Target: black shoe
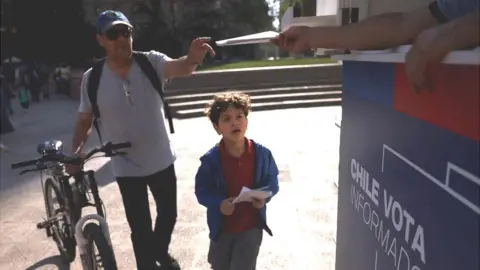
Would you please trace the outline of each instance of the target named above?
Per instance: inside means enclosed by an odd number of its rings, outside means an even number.
[[[181,268],[177,260],[169,254],[168,253],[167,257],[159,261],[161,270],[181,270]]]

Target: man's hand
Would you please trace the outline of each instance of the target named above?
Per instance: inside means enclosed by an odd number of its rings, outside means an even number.
[[[202,63],[205,56],[207,52],[209,53],[211,57],[215,57],[215,52],[211,46],[207,43],[212,39],[209,37],[200,37],[193,40],[190,46],[187,58],[187,62],[188,61],[193,64],[199,65]]]
[[[235,198],[231,197],[233,198],[228,198],[222,201],[222,202],[220,206],[220,210],[222,214],[228,216],[232,214],[235,208],[235,204],[232,203]]]
[[[296,53],[304,52],[312,49],[311,43],[311,28],[307,26],[291,26],[286,30],[281,33],[275,38],[271,40],[271,44],[272,43],[278,46],[283,50]]]
[[[65,164],[65,169],[67,173],[71,175],[76,173],[80,171],[82,169],[82,165],[77,165]],[[74,153],[74,156],[79,156],[83,159],[85,156],[85,154],[83,153]]]
[[[264,207],[265,205],[265,200],[261,199],[259,199],[253,198],[252,203],[253,207],[257,209],[260,209]]]
[[[406,73],[413,90],[418,93],[421,91],[426,90],[433,91],[433,87],[427,75],[427,69],[430,64],[440,62],[449,51],[444,49],[442,45],[442,41],[439,37],[439,33],[436,28],[432,28],[421,33],[416,39],[410,50],[406,55],[405,61]]]
[[[418,35],[413,44],[411,49],[406,56],[406,63],[407,75],[411,84],[415,91],[420,91],[424,89],[428,89],[432,90],[427,77],[425,74],[429,64],[439,62],[450,52],[456,50],[469,49],[480,45],[478,36],[479,30],[479,11],[474,11],[466,15],[457,19],[436,27],[425,30]]]

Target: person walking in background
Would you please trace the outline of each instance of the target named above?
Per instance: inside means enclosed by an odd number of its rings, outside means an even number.
[[[23,75],[27,77],[26,83],[28,84],[27,86],[28,91],[29,89],[31,99],[33,102],[38,103],[40,102],[40,80],[39,75],[34,63],[30,64],[32,65],[27,66],[26,73]]]
[[[31,86],[30,80],[30,76],[28,74],[24,74],[24,76],[22,76],[21,81],[17,89],[17,94],[19,102],[24,113],[28,111],[30,105],[31,95],[29,87]]]
[[[50,71],[47,65],[45,64],[36,64],[36,68],[39,78],[39,90],[41,94],[41,96],[45,99],[49,99],[50,97],[49,81],[50,75]]]
[[[0,134],[3,134],[8,133],[14,131],[14,128],[12,123],[10,119],[10,114],[9,110],[10,102],[10,96],[8,90],[8,84],[7,80],[2,73],[1,75],[0,73]],[[2,151],[6,149],[2,143]]]
[[[0,82],[1,87],[0,92],[1,96],[1,100],[2,112],[9,114],[13,114],[13,110],[11,104],[11,85],[9,82],[9,80],[5,70],[4,70],[3,66],[0,66],[0,70],[1,84]]]
[[[55,82],[56,80],[57,93],[63,94],[68,96],[70,93],[69,94],[70,88],[70,81],[71,71],[70,66],[64,63],[61,63],[56,69],[54,74]]]
[[[24,113],[28,111],[30,104],[31,97],[30,92],[26,87],[24,87],[20,86],[20,87],[18,90],[18,99],[22,109],[23,109]]]

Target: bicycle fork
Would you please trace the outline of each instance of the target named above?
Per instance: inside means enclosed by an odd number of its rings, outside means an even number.
[[[91,262],[88,259],[88,254],[87,256],[88,248],[87,250],[88,244],[88,239],[85,238],[83,231],[84,226],[88,221],[95,220],[98,222],[101,229],[109,245],[112,249],[112,245],[111,241],[108,227],[107,223],[104,218],[97,214],[91,214],[83,217],[78,221],[75,227],[75,236],[80,255],[81,260],[83,269],[89,270],[93,269],[93,265],[90,265]]]

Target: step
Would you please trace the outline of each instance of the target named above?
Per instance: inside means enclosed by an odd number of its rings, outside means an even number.
[[[191,76],[173,79],[170,84],[166,86],[167,91],[184,90],[188,91],[193,90],[217,91],[226,88],[232,89],[233,88],[241,89],[245,88],[264,87],[268,85],[283,83],[288,84],[304,82],[319,82],[327,83],[340,82],[342,79],[341,65],[336,64],[331,66],[331,64],[320,67],[310,67],[291,69],[285,68],[281,68],[274,70],[265,70],[243,71],[212,73],[199,74],[195,73]]]
[[[270,94],[254,96],[251,96],[252,104],[261,104],[273,102],[282,102],[284,101],[299,102],[307,100],[330,99],[333,98],[341,98],[342,92],[337,90],[338,91],[326,91],[306,92],[286,93],[282,93],[278,94],[277,92]],[[176,111],[193,109],[198,108],[204,108],[211,99],[196,99],[198,100],[182,102],[174,103],[170,102],[169,104],[172,110]]]
[[[303,86],[285,87],[267,88],[247,89],[240,92],[250,95],[252,99],[256,96],[278,93],[286,94],[288,93],[309,92],[330,91],[334,90],[337,91],[341,90],[341,84],[333,84],[329,85],[311,85]],[[209,99],[213,98],[213,96],[221,91],[218,92],[206,93],[184,94],[168,96],[167,95],[166,99],[169,103],[182,102],[195,101],[201,99]]]
[[[268,83],[243,84],[241,85],[230,85],[223,87],[197,87],[193,88],[183,89],[170,88],[168,84],[165,87],[165,96],[171,96],[192,94],[207,93],[216,93],[226,91],[245,91],[251,89],[285,88],[290,87],[308,86],[317,85],[315,86],[326,85],[341,85],[343,81],[334,79],[316,79],[318,80],[295,81],[286,82],[284,81]]]
[[[337,106],[341,106],[341,98],[330,98],[328,99],[302,100],[290,100],[286,101],[274,102],[252,103],[252,111],[256,111],[277,110],[281,109],[304,108],[316,107]],[[201,117],[205,116],[203,108],[198,108],[196,109],[180,110],[172,113],[174,118],[183,119]]]

